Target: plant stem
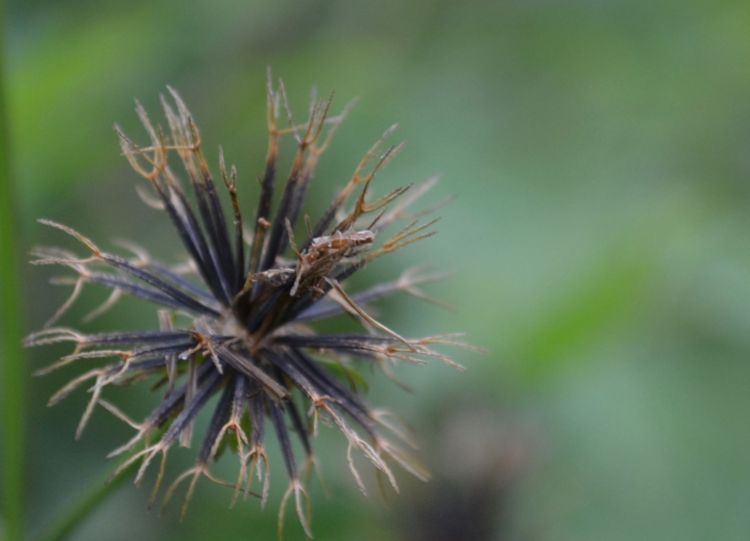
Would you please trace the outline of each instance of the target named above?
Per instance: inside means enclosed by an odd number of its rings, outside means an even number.
[[[24,425],[24,364],[21,344],[23,315],[21,300],[21,290],[18,270],[16,212],[11,176],[9,131],[5,101],[4,69],[5,9],[4,1],[0,0],[0,306],[2,310],[0,317],[0,404],[2,411],[3,436],[2,441],[3,464],[2,471],[2,505],[5,522],[5,538],[9,541],[19,541],[23,535],[24,499],[25,444]]]
[[[124,469],[112,478],[108,477],[98,482],[76,502],[71,506],[61,519],[48,530],[45,534],[40,537],[40,541],[60,541],[67,538],[112,494],[130,477],[131,477],[139,462],[135,462],[128,467]]]

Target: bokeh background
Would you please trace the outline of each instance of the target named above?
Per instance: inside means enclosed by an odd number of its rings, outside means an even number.
[[[133,191],[138,180],[119,153],[113,123],[140,135],[132,101],[136,96],[154,113],[166,83],[178,87],[200,123],[213,164],[219,143],[238,168],[243,201],[251,208],[265,148],[264,79],[267,64],[286,81],[294,109],[302,113],[312,84],[323,94],[335,89],[338,107],[355,95],[361,99],[320,165],[308,210],[314,216],[346,179],[369,144],[395,120],[408,148],[379,178],[378,193],[438,173],[442,178],[430,201],[457,196],[442,212],[438,236],[376,266],[369,277],[391,278],[405,266],[426,262],[455,274],[429,292],[456,307],[451,312],[402,298],[379,307],[384,320],[405,334],[461,330],[488,354],[459,353],[468,370],[461,374],[439,365],[399,370],[415,392],[407,393],[375,374],[368,399],[393,409],[416,430],[435,479],[423,486],[402,473],[403,494],[380,499],[372,482],[369,499],[360,495],[344,466],[341,438],[330,429],[318,441],[330,497],[313,481],[316,539],[407,540],[663,540],[746,539],[750,530],[750,361],[750,2],[548,0],[454,2],[445,0],[308,2],[11,0],[6,7],[6,87],[20,251],[62,238],[34,221],[43,216],[70,224],[105,244],[118,237],[134,238],[168,260],[180,252],[165,216],[146,208]],[[44,407],[48,396],[74,371],[38,380],[29,373],[62,351],[51,348],[26,352],[26,531],[33,539],[115,466],[104,456],[130,433],[100,410],[79,443],[72,437],[86,397],[81,391],[53,410]],[[229,512],[229,491],[201,482],[186,521],[179,523],[175,504],[162,516],[147,507],[148,487],[123,486],[72,537],[81,540],[138,540],[272,539],[283,485],[275,483],[266,512],[252,499]],[[51,272],[21,264],[26,331],[39,328],[67,293],[47,284]],[[87,329],[152,326],[157,319],[148,306],[128,301]],[[125,410],[143,411],[152,401],[146,388],[118,397]],[[105,295],[91,290],[65,319],[75,323]],[[192,452],[172,455],[171,475],[190,463]],[[299,526],[289,518],[287,538],[303,538]],[[219,471],[232,473],[233,464],[219,464]],[[276,481],[284,476],[276,459]]]

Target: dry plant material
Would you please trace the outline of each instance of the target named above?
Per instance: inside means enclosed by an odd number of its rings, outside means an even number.
[[[401,145],[386,146],[392,127],[368,150],[348,182],[314,225],[303,213],[303,201],[318,162],[350,108],[332,116],[330,99],[311,99],[306,123],[294,123],[282,82],[275,88],[269,73],[267,92],[269,142],[255,217],[249,224],[239,206],[236,168],[227,166],[220,152],[219,173],[232,209],[228,215],[203,152],[201,135],[188,108],[173,88],[161,99],[168,130],[154,124],[140,104],[135,107],[149,139],[145,145],[137,144],[117,128],[122,152],[134,170],[148,182],[139,192],[146,203],[167,213],[189,257],[189,263],[174,267],[155,259],[134,243],[120,243],[128,255],[111,254],[74,229],[49,220],[40,221],[79,242],[80,251],[41,246],[33,251],[33,264],[61,266],[73,272],[52,281],[73,286],[71,295],[42,330],[26,338],[30,347],[70,341],[74,351],[38,372],[44,374],[75,364],[89,366],[49,399],[54,405],[79,387],[87,388],[90,398],[76,431],[79,437],[98,405],[133,428],[136,434],[109,455],[125,457],[118,471],[139,460],[136,484],[154,462],[158,462],[152,497],[157,497],[164,476],[167,453],[177,444],[190,446],[197,415],[217,396],[207,430],[202,436],[197,462],[167,486],[163,501],[168,502],[184,481],[187,485],[183,514],[200,477],[234,487],[233,504],[240,494],[257,494],[265,506],[269,493],[270,462],[266,449],[267,432],[276,433],[289,482],[279,508],[280,532],[286,506],[292,504],[306,535],[311,536],[304,473],[317,466],[312,443],[320,421],[336,427],[346,437],[348,465],[361,492],[366,488],[354,464],[354,452],[362,453],[395,490],[399,489],[391,467],[394,462],[422,480],[429,474],[400,444],[411,444],[407,434],[391,417],[368,406],[355,382],[362,380],[355,370],[360,363],[378,365],[392,378],[391,365],[401,362],[420,363],[432,358],[459,368],[450,358],[434,349],[436,345],[463,346],[453,334],[408,339],[371,316],[369,304],[399,292],[427,299],[419,286],[441,278],[422,269],[408,270],[398,279],[352,294],[345,289],[346,280],[373,260],[430,236],[434,221],[420,221],[427,212],[410,214],[409,205],[436,183],[434,179],[393,191],[375,200],[370,195],[376,174],[399,152]],[[111,308],[126,294],[157,305],[159,329],[89,334],[55,324],[88,284],[97,284],[111,291],[105,302],[84,319],[89,320]],[[145,419],[138,422],[103,397],[108,386],[128,384],[143,380],[153,381],[162,399]],[[292,136],[297,149],[277,207],[272,213],[280,140]],[[314,322],[343,314],[358,319],[364,331],[351,334],[318,334]],[[225,448],[235,450],[239,463],[238,479],[231,484],[214,477],[210,465]],[[407,224],[388,236],[387,229],[400,220]],[[295,228],[303,220],[305,235],[295,235]],[[291,443],[296,438],[304,460]]]

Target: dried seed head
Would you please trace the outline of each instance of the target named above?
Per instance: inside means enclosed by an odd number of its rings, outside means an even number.
[[[138,192],[149,205],[168,213],[190,261],[176,267],[157,261],[136,244],[120,242],[131,256],[112,255],[72,228],[45,219],[40,222],[66,234],[82,244],[83,256],[60,248],[37,248],[33,264],[61,266],[73,273],[56,281],[74,286],[71,295],[42,330],[27,337],[29,347],[70,341],[73,352],[38,372],[45,373],[75,364],[97,364],[59,390],[49,401],[54,404],[88,381],[91,396],[75,435],[79,435],[98,405],[133,428],[137,433],[109,456],[129,454],[117,471],[141,460],[135,482],[139,482],[153,460],[161,458],[153,496],[159,492],[168,452],[176,443],[190,445],[195,419],[214,394],[219,396],[194,466],[176,478],[166,491],[165,504],[184,481],[188,481],[183,514],[200,477],[235,487],[233,503],[240,493],[249,494],[257,476],[262,504],[268,499],[270,462],[265,450],[266,420],[279,442],[290,486],[281,500],[279,524],[290,499],[306,535],[311,536],[306,493],[291,437],[297,437],[305,454],[304,469],[316,466],[312,443],[320,418],[338,428],[347,441],[349,467],[362,493],[366,488],[354,464],[353,453],[359,450],[397,491],[396,479],[389,464],[394,462],[421,479],[429,477],[425,469],[383,432],[410,444],[410,438],[387,414],[369,408],[354,382],[358,363],[376,363],[392,378],[390,365],[402,361],[419,364],[433,358],[460,369],[453,360],[432,348],[437,345],[464,346],[453,335],[406,338],[371,316],[367,306],[380,299],[400,292],[427,299],[419,287],[440,277],[421,269],[411,269],[397,279],[353,294],[344,287],[348,278],[375,259],[430,236],[434,221],[419,222],[426,212],[409,215],[409,206],[435,184],[435,179],[393,191],[376,200],[369,197],[376,174],[401,150],[401,144],[383,148],[392,128],[365,154],[352,176],[321,217],[301,238],[294,233],[302,213],[304,198],[318,162],[352,104],[337,115],[330,114],[332,100],[312,98],[306,123],[293,121],[283,84],[275,88],[269,75],[267,120],[269,140],[257,207],[249,224],[239,205],[236,169],[220,157],[220,173],[231,202],[231,228],[203,152],[200,132],[183,100],[171,87],[161,100],[169,130],[154,124],[140,104],[135,105],[149,141],[141,147],[116,127],[123,153],[135,171],[147,180],[149,189]],[[93,282],[111,290],[105,302],[86,317],[87,321],[113,307],[126,294],[158,306],[159,329],[88,334],[65,327],[51,327],[77,299],[83,287]],[[145,419],[136,422],[102,396],[108,387],[148,379],[155,380],[163,398]],[[291,134],[297,147],[277,208],[272,212],[279,139]],[[229,442],[235,447],[240,469],[235,483],[225,483],[212,475],[210,465]],[[355,317],[365,332],[352,334],[318,334],[313,322],[343,314]],[[388,237],[386,228],[406,217],[409,224]],[[179,162],[187,181],[181,180],[172,162]],[[189,324],[175,327],[175,313]],[[286,110],[286,127],[279,127],[282,109]]]

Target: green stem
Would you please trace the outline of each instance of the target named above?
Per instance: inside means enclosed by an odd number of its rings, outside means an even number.
[[[137,461],[121,471],[113,478],[108,477],[99,481],[75,503],[68,510],[57,523],[52,526],[45,534],[40,537],[40,541],[60,541],[67,538],[101,505],[129,478],[131,478],[139,464]]]
[[[9,132],[5,102],[4,73],[5,5],[0,1],[0,306],[2,310],[0,317],[0,406],[2,413],[0,418],[4,427],[2,441],[3,464],[2,471],[2,504],[5,526],[5,536],[8,541],[21,541],[23,534],[25,453],[24,414],[24,364],[21,344],[23,316],[21,298],[21,290],[18,270],[16,212],[11,176]]]

